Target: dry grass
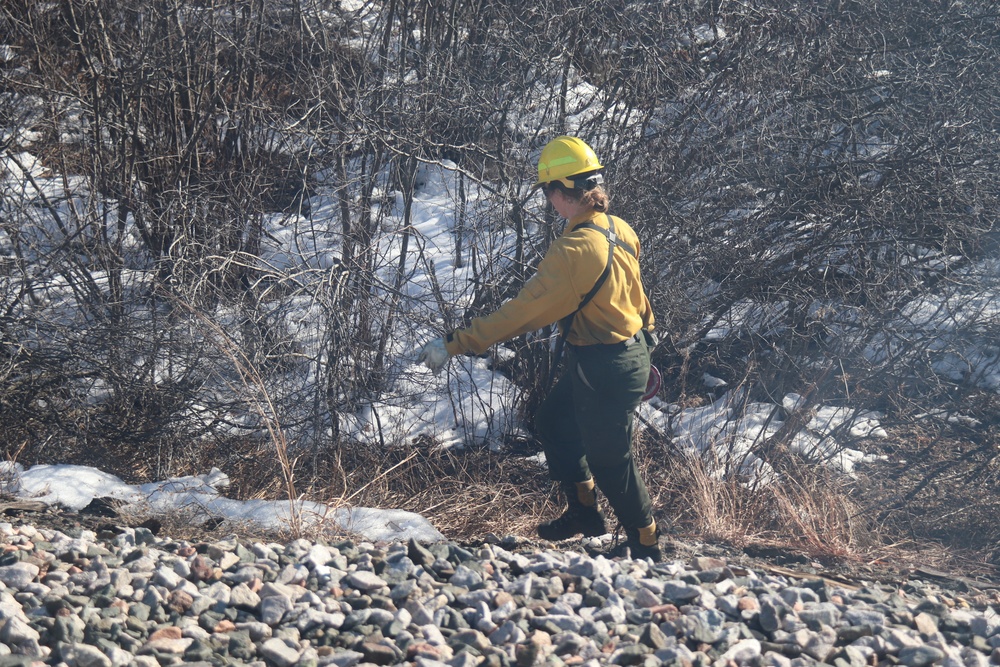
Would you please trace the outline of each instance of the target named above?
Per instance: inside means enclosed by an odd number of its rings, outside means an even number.
[[[704,540],[722,542],[740,548],[753,544],[777,546],[816,559],[859,560],[876,541],[862,521],[845,482],[817,467],[803,464],[788,458],[773,462],[780,476],[779,483],[754,486],[732,476],[720,476],[701,458],[672,448],[669,443],[648,438],[637,443],[637,455],[661,521],[681,534],[695,535]]]
[[[302,497],[336,507],[365,507],[401,509],[422,515],[451,540],[475,541],[488,534],[530,536],[539,521],[556,514],[562,502],[543,468],[528,459],[482,450],[457,450],[420,445],[409,448],[380,449],[369,444],[343,444],[318,453],[300,456],[296,470],[297,483]],[[283,474],[279,466],[265,456],[242,457],[226,470],[232,480],[230,495],[240,498],[282,498]],[[261,455],[267,451],[266,444],[260,444]]]

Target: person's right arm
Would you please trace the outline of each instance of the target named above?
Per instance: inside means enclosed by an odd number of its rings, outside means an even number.
[[[481,354],[493,344],[513,338],[526,332],[536,330],[558,321],[576,310],[580,302],[580,294],[574,283],[567,255],[561,247],[554,245],[540,263],[537,272],[524,286],[516,297],[506,302],[496,311],[490,315],[474,319],[467,328],[457,330],[447,335],[447,349],[450,354]]]

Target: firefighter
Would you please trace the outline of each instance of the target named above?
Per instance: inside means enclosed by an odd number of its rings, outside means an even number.
[[[662,559],[649,495],[632,456],[633,416],[645,390],[650,371],[649,343],[655,321],[639,275],[639,240],[625,221],[608,214],[609,199],[603,188],[603,168],[592,148],[579,138],[561,135],[548,143],[541,152],[534,189],[540,189],[566,225],[519,294],[490,315],[474,319],[468,326],[426,343],[417,359],[436,373],[456,354],[482,354],[489,346],[557,322],[566,348],[566,365],[536,414],[536,431],[547,458],[550,477],[559,483],[566,496],[566,508],[562,515],[537,527],[539,537],[554,541],[581,535],[594,536],[608,533],[605,518],[597,503],[597,490],[603,492],[627,536],[614,555]]]

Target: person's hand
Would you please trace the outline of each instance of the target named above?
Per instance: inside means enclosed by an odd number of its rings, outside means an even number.
[[[423,364],[433,372],[436,376],[447,363],[451,356],[447,350],[444,338],[438,338],[426,343],[418,355],[417,362]]]

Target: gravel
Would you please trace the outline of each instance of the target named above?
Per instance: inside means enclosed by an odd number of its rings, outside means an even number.
[[[512,537],[472,549],[449,543],[317,543],[301,539],[285,544],[225,540],[196,543],[159,538],[143,528],[122,528],[117,536],[100,539],[88,529],[62,531],[0,522],[0,666],[40,664],[97,667],[178,665],[337,666],[408,664],[417,667],[530,667],[534,665],[639,665],[645,667],[803,667],[821,662],[836,667],[987,667],[1000,663],[1000,620],[993,607],[918,580],[895,585],[838,583],[828,579],[781,575],[711,557],[687,557],[656,564],[519,545]]]

